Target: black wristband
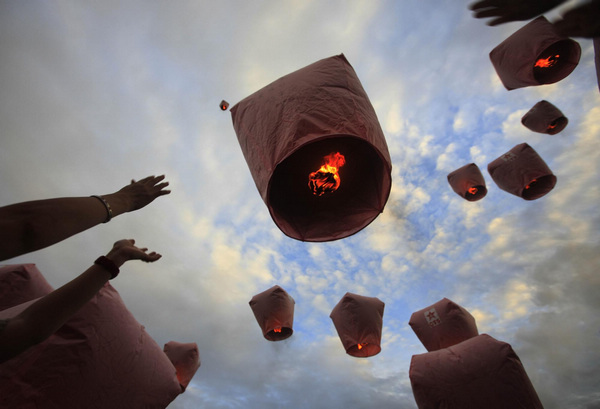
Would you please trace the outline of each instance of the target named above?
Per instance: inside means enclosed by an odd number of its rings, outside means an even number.
[[[93,262],[96,264],[102,267],[106,270],[111,274],[111,280],[115,278],[119,274],[120,270],[114,262],[108,258],[104,256],[101,256]]]

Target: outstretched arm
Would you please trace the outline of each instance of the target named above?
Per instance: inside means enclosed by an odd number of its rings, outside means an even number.
[[[509,22],[528,20],[546,12],[565,2],[567,0],[480,0],[470,5],[469,8],[474,11],[473,17],[478,18],[483,18],[494,17],[486,24],[493,26]]]
[[[0,207],[0,261],[11,258],[52,245],[80,232],[107,221],[111,218],[127,212],[135,211],[147,205],[159,196],[170,194],[170,190],[165,190],[169,182],[163,182],[164,176],[151,176],[132,183],[114,193],[101,196],[108,205],[108,208],[102,200],[96,197],[71,197],[32,201]]]
[[[34,303],[17,316],[9,320],[5,328],[0,334],[0,363],[5,361],[23,352],[30,347],[43,341],[55,332],[74,314],[96,294],[112,276],[111,271],[100,265],[94,264],[78,277]],[[149,262],[154,262],[162,256],[154,252],[148,253],[146,248],[137,248],[134,240],[121,240],[116,243],[106,256],[119,269],[126,261],[138,259]]]

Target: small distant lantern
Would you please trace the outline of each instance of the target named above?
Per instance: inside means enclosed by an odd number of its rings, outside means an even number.
[[[460,168],[448,174],[447,178],[450,185],[454,191],[460,196],[469,201],[477,201],[483,198],[487,194],[487,190],[483,176],[479,168],[475,163],[471,163]]]
[[[555,83],[567,77],[575,68],[579,62],[581,54],[581,48],[577,41],[561,36],[550,22],[545,17],[541,16],[530,22],[506,39],[490,52],[490,59],[501,81],[508,90],[524,87]]]
[[[385,304],[376,297],[367,297],[350,293],[346,293],[334,308],[330,315],[338,334],[347,354],[356,357],[369,357],[378,354],[381,350],[380,344],[381,340],[384,308]]]
[[[527,200],[535,200],[545,195],[553,189],[556,183],[557,179],[547,165],[532,147],[525,143],[514,146],[509,152],[508,152],[488,164],[488,171],[492,178],[499,188]]]
[[[356,233],[366,227],[383,211],[391,190],[391,160],[384,135],[373,107],[354,70],[343,54],[324,59],[282,77],[239,102],[231,108],[233,125],[241,148],[257,188],[275,223],[284,234],[299,241],[320,242],[342,239]],[[331,167],[323,169],[324,164]]]
[[[249,303],[257,321],[263,333],[264,338],[270,341],[280,341],[289,338],[293,333],[293,322],[295,301],[284,289],[276,285],[267,290],[254,296]]]
[[[529,129],[535,132],[553,135],[562,131],[568,125],[568,120],[559,109],[549,102],[544,100],[542,100],[534,105],[521,119],[522,124]]]
[[[597,80],[599,88],[600,90],[600,37],[595,37],[593,40],[594,49],[595,55],[595,64],[597,76]]]
[[[476,323],[474,318],[466,309],[446,298],[443,299],[421,310],[414,312],[411,316],[409,324],[419,339],[428,351],[434,351],[452,346],[461,342],[479,335]]]
[[[171,341],[164,345],[164,352],[172,363],[176,370],[176,375],[183,393],[201,364],[197,344],[195,343],[180,343],[175,341]]]
[[[451,347],[413,356],[410,365],[409,376],[415,400],[419,409],[432,408],[458,409],[471,408],[501,409],[512,408],[544,409],[519,357],[512,348],[510,344],[499,341],[486,334],[482,334]]]
[[[222,100],[220,104],[220,108],[222,111],[226,111],[229,107],[229,103],[227,101],[223,100]]]

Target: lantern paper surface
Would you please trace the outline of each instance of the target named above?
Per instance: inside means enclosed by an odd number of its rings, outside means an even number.
[[[466,340],[478,336],[478,331],[474,317],[465,309],[447,298],[443,299],[423,309],[413,313],[409,321],[409,324],[419,339],[428,351],[434,351],[452,346]]]
[[[559,109],[548,101],[542,100],[534,105],[522,118],[521,121],[523,125],[534,132],[543,133],[554,135],[562,131],[568,125],[568,120]]]
[[[412,356],[409,375],[415,400],[419,409],[544,409],[519,358],[509,344],[496,340],[485,333],[451,347],[428,353]]]
[[[195,343],[180,343],[175,341],[171,341],[164,345],[163,350],[175,368],[177,378],[179,381],[182,391],[184,391],[200,366],[200,359],[197,344]]]
[[[593,40],[595,55],[595,64],[597,76],[597,80],[599,88],[600,90],[600,37],[597,37],[593,39]]]
[[[50,409],[77,408],[95,409],[116,408],[164,408],[182,392],[174,367],[168,357],[129,312],[115,289],[108,282],[99,292],[50,338],[0,365],[0,408],[46,408]],[[22,295],[31,301],[0,311],[0,318],[13,318],[35,301],[31,293]]]
[[[369,357],[378,354],[381,350],[381,340],[384,308],[385,304],[376,297],[368,297],[350,293],[346,293],[334,308],[330,315],[346,353],[355,357]]]
[[[487,194],[487,190],[483,176],[479,168],[475,163],[471,163],[460,168],[448,174],[447,178],[450,185],[457,194],[469,201],[477,201],[483,198]]]
[[[16,265],[8,265],[0,267],[0,311],[28,301],[34,299],[41,297],[53,291],[53,287],[49,284],[38,269],[35,264],[20,264]]]
[[[556,183],[557,179],[547,165],[532,147],[525,143],[514,146],[509,152],[508,152],[488,164],[488,171],[494,181],[501,189],[527,200],[535,200],[545,195],[553,189]]]
[[[566,78],[578,65],[581,54],[581,48],[577,42],[558,34],[551,23],[545,17],[541,16],[530,22],[506,39],[490,52],[490,59],[496,71],[504,86],[509,90],[523,87],[554,83]]]
[[[275,223],[285,235],[299,240],[318,242],[340,239],[358,232],[374,220],[383,210],[391,189],[391,161],[386,142],[375,112],[354,70],[343,55],[321,60],[281,78],[246,98],[231,108],[233,124],[243,153],[255,183]],[[308,176],[322,165],[323,157],[338,152],[345,156],[345,165],[338,170],[341,181],[338,190],[319,196],[313,194],[308,184]]]
[[[284,289],[276,285],[267,290],[254,296],[249,303],[256,319],[262,331],[264,338],[270,341],[280,341],[289,338],[293,333],[293,322],[295,301]]]

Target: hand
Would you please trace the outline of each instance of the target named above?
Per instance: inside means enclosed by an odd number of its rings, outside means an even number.
[[[153,252],[148,253],[148,248],[139,248],[135,246],[135,240],[131,239],[123,239],[115,242],[112,249],[107,253],[106,257],[113,261],[118,267],[122,266],[126,261],[133,260],[141,260],[147,262],[152,262],[156,261],[162,257],[159,253]]]
[[[562,20],[554,21],[554,26],[560,34],[566,37],[580,37],[589,38],[600,37],[600,0],[594,0],[568,11],[562,16]]]
[[[494,26],[508,22],[528,20],[533,18],[551,9],[566,1],[564,0],[480,0],[470,5],[468,8],[474,11],[473,17],[478,18],[496,17],[486,23],[489,25]]]
[[[164,175],[156,177],[152,176],[147,177],[136,182],[133,179],[130,184],[124,187],[114,194],[114,195],[119,197],[123,202],[127,204],[127,211],[129,212],[137,210],[144,207],[149,204],[158,197],[169,194],[172,191],[164,189],[170,184],[167,182],[160,183],[165,177]]]

